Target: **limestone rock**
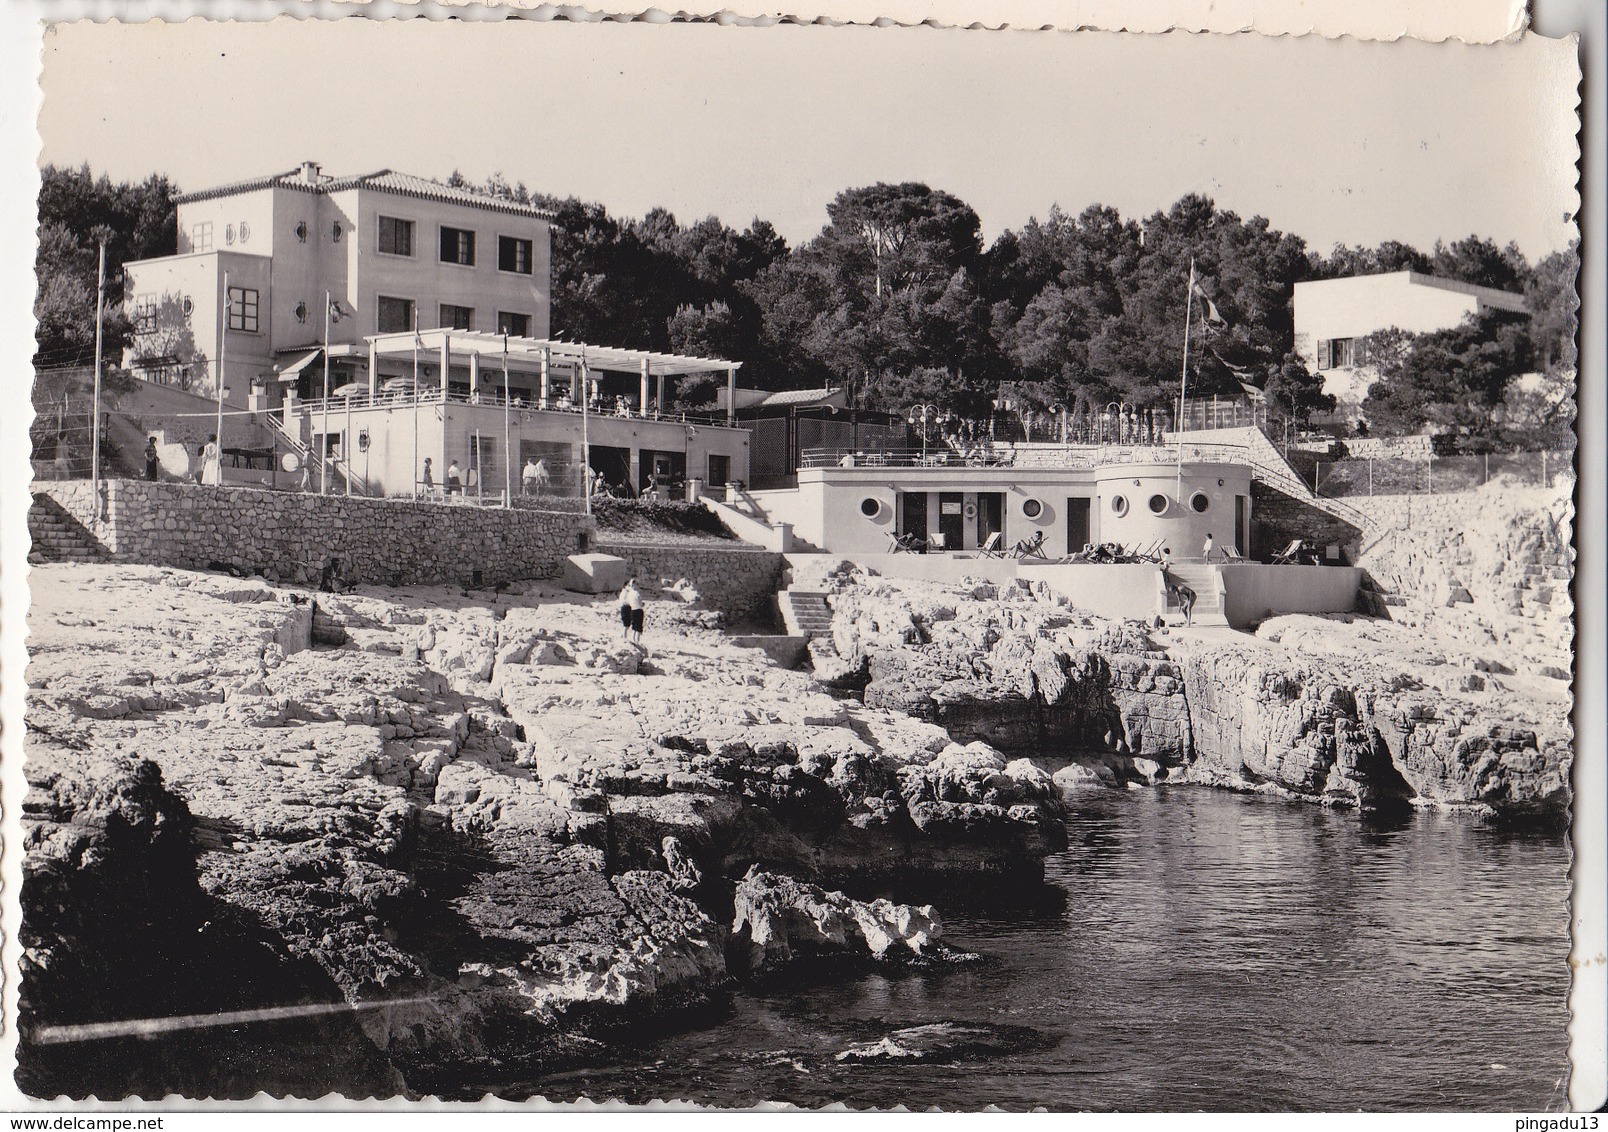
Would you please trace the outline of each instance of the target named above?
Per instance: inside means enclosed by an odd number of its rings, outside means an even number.
[[[932,906],[912,907],[881,899],[866,903],[782,876],[751,870],[737,886],[734,903],[733,948],[745,950],[744,969],[755,972],[770,970],[805,955],[844,954],[881,959],[922,956],[932,948],[942,931]]]

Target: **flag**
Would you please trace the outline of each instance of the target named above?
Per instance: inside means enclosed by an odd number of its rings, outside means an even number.
[[[1215,305],[1206,295],[1198,283],[1194,281],[1192,275],[1191,286],[1193,295],[1203,304],[1208,323],[1226,326],[1226,321],[1221,315]]]

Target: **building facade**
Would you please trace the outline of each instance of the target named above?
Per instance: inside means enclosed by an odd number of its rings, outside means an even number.
[[[1358,344],[1369,334],[1394,327],[1412,333],[1427,333],[1452,328],[1468,317],[1494,310],[1526,312],[1524,296],[1406,270],[1399,272],[1295,283],[1293,302],[1295,346],[1311,372],[1323,374],[1325,392],[1338,398],[1340,415],[1354,414],[1375,376],[1358,355]]]
[[[1170,548],[1177,558],[1199,555],[1208,533],[1220,549],[1250,546],[1252,470],[1230,449],[1216,454],[1203,447],[1181,464],[1169,450],[1125,451],[1115,448],[1024,448],[1013,466],[860,462],[800,468],[797,488],[750,493],[771,521],[789,523],[796,538],[821,550],[844,554],[886,554],[900,535],[952,552],[1007,550],[1019,543],[1037,541],[1048,558],[1077,554],[1087,544],[1114,543],[1132,549]]]
[[[176,255],[126,264],[129,309],[137,331],[123,363],[139,377],[211,394],[222,384],[224,403],[266,427],[273,462],[307,466],[317,487],[395,497],[442,489],[454,463],[466,493],[497,496],[519,490],[526,465],[541,465],[550,492],[577,494],[587,476],[626,494],[654,485],[679,492],[694,480],[717,487],[749,476],[749,432],[736,426],[731,411],[700,417],[669,411],[677,379],[694,374],[724,375],[731,406],[738,363],[555,340],[551,328],[552,218],[542,209],[387,170],[359,176],[331,177],[310,161],[296,170],[188,194],[178,198]]]
[[[331,177],[310,161],[297,170],[183,195],[177,199],[177,254],[128,264],[125,292],[137,333],[123,363],[138,376],[213,392],[221,353],[231,402],[242,402],[251,383],[263,383],[274,406],[293,388],[304,401],[320,391],[323,373],[296,362],[326,343],[326,295],[335,301],[328,331],[334,386],[346,383],[364,362],[363,339],[376,334],[442,326],[546,339],[551,331],[551,217],[544,210],[387,170],[359,176]]]

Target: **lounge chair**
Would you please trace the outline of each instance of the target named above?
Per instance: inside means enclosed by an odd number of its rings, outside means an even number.
[[[993,531],[988,538],[979,548],[980,557],[1003,558],[1004,554],[998,549],[1002,536],[1001,531]]]
[[[890,544],[889,553],[923,553],[926,548],[925,543],[913,533],[908,532],[895,535],[890,534]]]
[[[1033,558],[1048,561],[1048,558],[1044,551],[1044,541],[1042,532],[1036,532],[1034,536],[1030,539],[1018,541],[1011,550],[1011,557],[1018,559]]]
[[[1291,540],[1284,550],[1274,555],[1271,560],[1273,564],[1298,564],[1300,555],[1304,545],[1304,540],[1296,538]]]
[[[927,543],[927,553],[947,551],[945,536],[941,531],[933,534]]]
[[[1222,547],[1226,561],[1235,562],[1243,562],[1245,560],[1234,545],[1229,544]]]

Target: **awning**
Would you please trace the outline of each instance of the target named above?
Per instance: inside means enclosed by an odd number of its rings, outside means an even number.
[[[315,349],[300,357],[291,364],[278,369],[278,381],[293,381],[297,380],[302,371],[320,355],[321,350]]]

